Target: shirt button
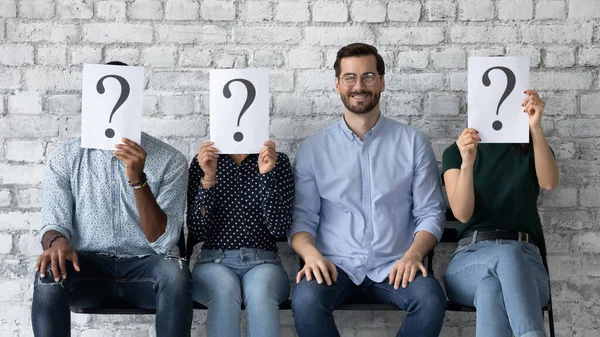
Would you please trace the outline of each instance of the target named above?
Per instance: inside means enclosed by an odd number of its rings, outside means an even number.
[[[367,172],[363,172],[363,175],[366,179],[368,177],[368,173]]]

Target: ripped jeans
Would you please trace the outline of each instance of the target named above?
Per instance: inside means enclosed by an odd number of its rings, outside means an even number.
[[[242,302],[246,309],[248,317],[246,335],[252,337],[278,337],[280,332],[279,311],[279,304],[287,300],[289,296],[290,284],[287,274],[281,266],[276,252],[251,248],[242,248],[238,250],[203,250],[193,270],[193,277],[194,283],[193,296],[194,300],[208,307],[207,313],[206,328],[208,337],[240,337],[241,333],[240,323]]]
[[[35,276],[32,310],[32,324],[35,337],[49,336],[63,337],[70,336],[70,306],[85,308],[101,306],[119,300],[127,302],[141,308],[156,309],[156,337],[189,337],[192,318],[191,278],[187,262],[176,257],[161,255],[153,255],[141,257],[123,258],[86,252],[78,253],[80,272],[75,271],[71,263],[67,260],[67,279],[55,282],[49,266],[44,278],[40,278],[38,271]]]

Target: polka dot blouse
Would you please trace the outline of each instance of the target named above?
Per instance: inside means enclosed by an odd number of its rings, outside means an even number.
[[[217,162],[216,184],[207,190],[201,187],[201,179],[204,175],[195,156],[190,166],[189,173],[187,223],[190,235],[193,235],[197,242],[204,242],[203,248],[209,249],[237,250],[243,247],[277,251],[275,239],[284,237],[292,224],[292,209],[294,194],[294,181],[289,159],[284,153],[277,153],[277,161],[272,171],[264,175],[259,173],[257,153],[248,155],[239,166],[229,155],[220,155]],[[203,205],[205,209],[205,214],[200,213]]]

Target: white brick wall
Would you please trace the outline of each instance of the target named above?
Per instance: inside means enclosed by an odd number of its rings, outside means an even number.
[[[386,58],[386,90],[381,98],[385,114],[421,129],[430,137],[439,161],[441,152],[460,133],[466,121],[467,60],[469,56],[504,55],[525,55],[531,57],[531,83],[547,100],[544,128],[559,161],[562,182],[554,192],[543,193],[539,204],[548,244],[558,336],[598,336],[600,257],[600,75],[600,2],[596,0],[119,0],[0,0],[0,248],[0,285],[6,294],[0,297],[0,336],[31,336],[30,310],[33,263],[41,250],[38,243],[43,163],[66,137],[79,135],[80,112],[81,64],[117,60],[145,66],[148,86],[144,98],[144,130],[171,143],[191,158],[201,142],[208,138],[208,72],[211,68],[254,67],[269,68],[272,106],[271,136],[292,159],[301,141],[341,117],[341,103],[333,88],[333,63],[337,50],[344,44],[359,41],[375,44]],[[113,317],[73,315],[75,337],[153,337],[153,317]],[[337,312],[336,317],[342,336],[394,336],[405,314],[374,312]],[[448,312],[442,335],[446,337],[475,336],[474,315]],[[282,336],[295,336],[291,312],[282,312]],[[203,335],[206,312],[195,311],[193,336]],[[294,256],[283,246],[282,256],[289,261]],[[450,247],[442,247],[440,256],[449,258]],[[436,276],[441,276],[445,262],[439,261]]]

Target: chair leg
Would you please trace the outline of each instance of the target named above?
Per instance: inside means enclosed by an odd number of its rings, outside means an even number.
[[[555,337],[554,320],[552,305],[550,304],[548,312],[549,327],[550,333],[550,337]]]

